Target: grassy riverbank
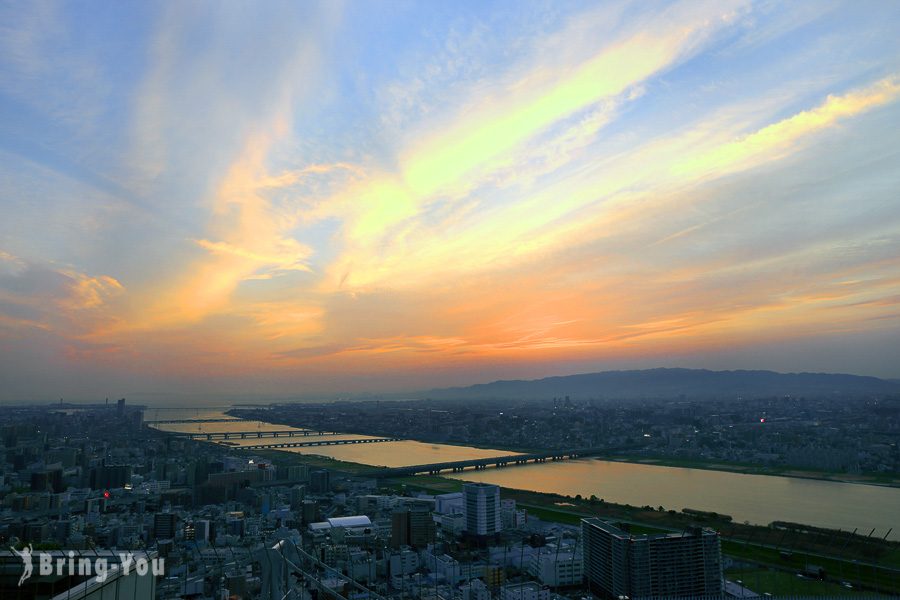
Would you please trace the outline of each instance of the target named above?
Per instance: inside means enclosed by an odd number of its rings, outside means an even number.
[[[281,466],[303,465],[315,469],[329,469],[357,476],[364,476],[369,473],[381,470],[383,468],[339,460],[319,455],[277,450],[257,449],[248,452],[267,459],[273,464]]]
[[[848,589],[834,582],[850,582],[858,588],[900,594],[900,544],[834,532],[831,536],[821,530],[813,532],[734,523],[728,516],[711,513],[689,514],[660,507],[640,507],[610,503],[597,498],[586,498],[502,488],[502,497],[514,500],[531,515],[545,521],[577,526],[584,517],[596,516],[626,524],[634,534],[683,531],[690,526],[709,527],[721,532],[723,554],[746,566],[741,568],[754,575],[743,580],[753,591],[777,593],[787,590],[810,590],[849,593]],[[311,468],[326,468],[357,476],[364,476],[381,468],[316,455],[274,450],[256,450],[252,452],[278,465],[305,465]],[[464,481],[439,476],[423,475],[395,478],[382,482],[383,487],[401,491],[415,489],[434,494],[461,491]],[[825,569],[831,582],[816,582],[797,578],[810,564]],[[696,464],[682,463],[674,466],[698,468]],[[754,581],[761,590],[753,588]]]
[[[759,573],[752,572],[762,587],[759,592],[779,593],[786,589],[812,589],[813,583],[800,587],[791,587],[795,582],[789,579],[813,564],[825,569],[832,579],[851,582],[858,587],[900,594],[900,544],[837,532],[789,530],[754,525],[733,523],[729,517],[712,513],[692,514],[650,506],[639,507],[609,503],[597,498],[584,498],[503,488],[502,497],[513,499],[533,516],[546,521],[577,525],[583,517],[596,516],[624,523],[635,533],[681,531],[690,526],[709,527],[721,532],[723,553],[745,565],[755,566]],[[825,472],[801,471],[755,465],[643,456],[611,455],[597,458],[631,463],[767,475],[773,475],[881,485],[900,485],[900,479],[884,476],[852,476]],[[305,465],[311,468],[325,468],[357,476],[365,476],[381,468],[322,456],[273,449],[252,451],[278,465]],[[415,476],[398,478],[383,482],[385,487],[391,487],[399,491],[412,488],[436,494],[460,491],[464,481],[438,476]],[[835,592],[834,583],[827,583],[828,589]],[[527,449],[504,448],[513,452]]]
[[[852,595],[856,590],[849,589],[837,582],[824,581],[803,577],[799,577],[795,574],[774,569],[752,568],[740,568],[729,569],[725,573],[726,578],[732,581],[740,582],[745,586],[758,594],[769,594],[782,597],[799,596],[812,596],[831,597]]]
[[[577,526],[582,518],[596,516],[626,524],[634,534],[684,531],[689,526],[709,527],[721,532],[723,554],[755,569],[773,573],[756,578],[763,583],[760,592],[777,593],[769,590],[828,590],[832,593],[850,591],[834,581],[818,582],[796,577],[810,565],[824,568],[831,580],[851,582],[858,587],[900,594],[900,544],[834,532],[835,536],[830,537],[822,530],[811,532],[732,523],[729,517],[713,513],[691,514],[647,506],[639,507],[610,503],[599,500],[501,488],[502,497],[514,500],[531,515],[545,521]],[[461,491],[463,481],[436,476],[416,476],[390,480],[397,489],[416,489],[436,494]],[[798,578],[796,582],[787,577]]]
[[[594,457],[598,459],[639,464],[676,467],[759,475],[766,475],[830,481],[835,482],[900,487],[900,476],[884,473],[849,473],[785,466],[774,466],[751,463],[690,458],[681,458],[665,456],[651,456],[621,453],[613,453],[606,455],[598,455]],[[545,448],[525,447],[498,443],[490,445],[460,441],[418,439],[419,442],[491,450],[507,451],[511,453],[535,453],[545,451]],[[347,431],[347,433],[363,435],[372,435],[372,431]],[[225,414],[241,418],[228,410]]]
[[[667,457],[652,457],[648,456],[611,454],[612,455],[596,457],[606,460],[639,464],[687,468],[750,474],[789,477],[830,481],[835,482],[900,487],[900,477],[884,473],[842,473],[811,469],[801,469],[785,466],[768,466],[756,464]]]

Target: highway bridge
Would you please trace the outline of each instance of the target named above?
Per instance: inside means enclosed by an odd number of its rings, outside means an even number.
[[[481,470],[490,467],[503,467],[533,463],[571,459],[607,453],[616,450],[612,448],[583,448],[571,450],[560,450],[537,453],[507,455],[488,458],[389,468],[365,474],[372,477],[383,478],[418,475],[423,474],[437,475],[443,471],[460,472],[470,468],[476,470]]]
[[[339,445],[362,444],[404,441],[402,438],[360,438],[356,439],[322,440],[299,442],[286,442],[233,446],[234,449],[245,449],[249,450],[266,449],[276,449]]]
[[[241,419],[233,418],[219,418],[207,419],[199,418],[197,419],[173,419],[151,420],[145,420],[144,424],[148,425],[165,424],[180,424],[203,423],[241,422]]]
[[[194,440],[204,440],[211,441],[216,440],[265,438],[294,437],[325,436],[346,435],[339,432],[304,430],[248,430],[246,431],[212,432],[167,432],[174,436],[183,437]]]

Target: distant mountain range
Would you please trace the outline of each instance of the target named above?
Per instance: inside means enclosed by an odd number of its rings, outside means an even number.
[[[568,396],[574,399],[596,398],[601,399],[675,398],[680,396],[699,398],[760,397],[790,395],[794,396],[857,395],[900,393],[900,381],[844,374],[808,373],[781,373],[770,371],[752,370],[719,371],[673,368],[659,368],[646,370],[611,371],[565,376],[548,377],[543,379],[499,381],[463,387],[435,389],[424,392],[420,396],[435,399],[545,399]]]

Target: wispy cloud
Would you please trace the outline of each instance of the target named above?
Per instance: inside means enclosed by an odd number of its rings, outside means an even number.
[[[824,103],[812,109],[798,113],[784,120],[774,123],[740,139],[714,148],[674,166],[674,171],[679,175],[703,173],[721,176],[737,169],[745,169],[764,161],[773,161],[782,158],[798,141],[835,124],[839,121],[894,101],[900,96],[900,78],[895,75],[879,81],[867,87],[843,95],[829,96]]]
[[[890,135],[900,120],[897,39],[890,27],[899,10],[839,3],[789,6],[742,2],[621,2],[592,5],[406,5],[274,4],[261,11],[238,6],[150,5],[103,20],[56,3],[3,8],[0,74],[3,209],[0,238],[0,346],[21,372],[40,355],[68,370],[154,384],[153,379],[207,390],[245,380],[273,392],[305,387],[396,387],[504,373],[542,373],[562,365],[717,356],[724,344],[746,350],[779,340],[808,344],[828,333],[874,338],[877,330],[897,330],[900,153]],[[836,368],[806,364],[798,353],[785,357],[787,367]]]

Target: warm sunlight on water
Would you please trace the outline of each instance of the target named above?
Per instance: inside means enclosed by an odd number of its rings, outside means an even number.
[[[751,475],[696,469],[658,466],[599,460],[573,460],[444,475],[453,478],[494,483],[506,487],[568,495],[597,496],[611,502],[640,506],[649,505],[678,510],[685,508],[714,511],[731,515],[735,520],[763,524],[781,520],[846,530],[858,529],[867,534],[874,528],[880,537],[896,526],[891,538],[900,540],[900,489],[872,485],[854,484],[765,475]],[[513,454],[508,451],[406,441],[295,448],[286,451],[324,456],[340,460],[376,466],[394,467],[483,458]],[[237,420],[233,423],[161,424],[159,428],[170,431],[189,432],[261,431],[298,429],[287,426],[256,421]],[[233,446],[302,441],[357,439],[373,436],[343,434],[334,436],[230,439]],[[158,417],[148,410],[147,419],[226,418],[221,411],[183,411],[175,410]]]
[[[486,458],[515,454],[508,451],[425,443],[414,441],[400,441],[369,444],[301,448],[290,450],[296,452],[326,456],[340,460],[378,466],[392,467]]]
[[[164,431],[187,433],[211,433],[267,430],[297,430],[297,428],[282,425],[278,425],[257,421],[251,421],[235,418],[226,414],[225,410],[209,409],[180,409],[162,408],[145,410],[144,417],[145,421],[170,420],[231,419],[233,422],[173,423],[162,423],[152,426]]]
[[[686,508],[714,511],[731,515],[735,521],[765,524],[779,520],[847,530],[858,529],[867,535],[875,527],[875,535],[884,536],[890,528],[894,528],[891,539],[900,539],[900,489],[872,485],[852,484],[775,476],[741,474],[697,469],[668,467],[587,459],[449,474],[453,478],[494,483],[505,487],[588,497],[593,494],[607,501],[638,506],[650,505],[679,510]]]
[[[485,449],[409,441],[353,445],[318,446],[286,449],[288,451],[305,454],[314,454],[341,460],[377,466],[393,467],[484,458],[513,454],[509,451]],[[234,423],[213,422],[199,423],[166,423],[158,425],[159,430],[189,433],[250,432],[279,430],[303,430],[298,428],[264,422],[235,419]],[[234,446],[331,440],[361,439],[377,437],[357,434],[319,435],[271,438],[228,439],[228,445]],[[153,411],[149,411],[144,415],[148,420],[165,419],[210,419],[227,418],[223,411],[204,411],[201,417],[175,410],[159,417],[149,416]]]
[[[149,408],[144,411],[144,421],[166,420],[211,419],[236,419],[225,412],[229,408],[215,408],[211,407],[201,408],[178,408],[163,407],[159,408]]]
[[[275,430],[286,431],[290,430],[301,431],[303,429],[282,425],[274,425],[269,423],[258,421],[250,421],[235,419],[231,422],[182,423],[162,423],[158,425],[151,425],[165,431],[188,433],[210,433],[268,431]]]

